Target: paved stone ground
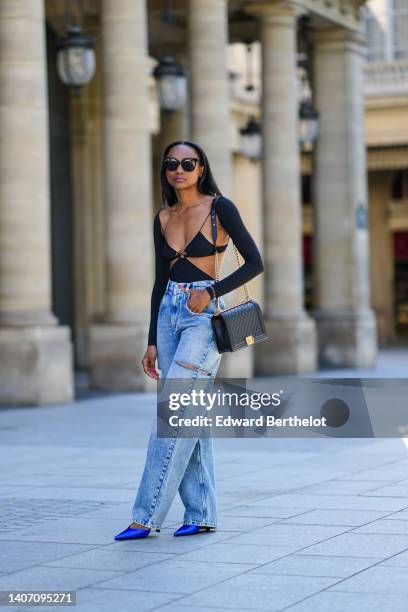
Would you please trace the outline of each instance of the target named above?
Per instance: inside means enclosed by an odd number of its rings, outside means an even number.
[[[403,439],[215,439],[220,524],[217,532],[176,539],[171,535],[182,519],[182,503],[176,499],[161,533],[139,541],[115,542],[112,537],[129,524],[131,507],[144,461],[147,437],[155,404],[155,394],[102,395],[80,391],[78,401],[71,405],[30,408],[1,408],[0,417],[0,590],[76,590],[78,611],[85,612],[143,612],[154,609],[163,612],[198,612],[284,610],[295,612],[340,612],[406,611],[408,607],[408,451]],[[382,350],[375,371],[348,370],[319,372],[318,376],[407,377],[408,349]],[[24,606],[24,610],[53,609]]]

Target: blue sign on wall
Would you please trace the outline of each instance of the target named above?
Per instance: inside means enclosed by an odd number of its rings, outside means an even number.
[[[357,208],[356,211],[356,223],[357,229],[366,229],[367,227],[367,208],[363,205],[365,204],[360,203]]]

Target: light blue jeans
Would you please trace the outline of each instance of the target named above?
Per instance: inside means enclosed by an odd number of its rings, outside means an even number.
[[[181,437],[175,432],[175,437],[157,437],[157,414],[155,416],[148,444],[145,466],[132,510],[133,521],[152,529],[159,529],[178,491],[185,508],[183,524],[191,524],[213,527],[217,527],[217,510],[213,450],[213,441],[211,437]],[[157,359],[162,379],[189,379],[186,392],[192,391],[197,378],[206,378],[210,385],[217,373],[222,356],[217,349],[211,323],[211,317],[216,308],[215,300],[211,300],[208,306],[200,313],[194,313],[187,306],[189,288],[205,288],[216,281],[204,280],[185,283],[179,283],[169,280],[159,308],[157,328]],[[224,298],[220,297],[220,307],[225,308]]]

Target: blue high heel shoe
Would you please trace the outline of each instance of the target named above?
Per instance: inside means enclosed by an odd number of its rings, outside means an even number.
[[[117,534],[114,538],[116,540],[122,540],[139,539],[147,537],[152,529],[135,528],[131,528],[129,525],[125,530]],[[157,529],[155,531],[159,533],[160,529]]]
[[[183,525],[176,530],[173,535],[176,537],[180,536],[184,536],[193,535],[199,533],[201,529],[202,530],[209,531],[215,528],[213,528],[206,526],[201,526],[193,524],[189,525]]]

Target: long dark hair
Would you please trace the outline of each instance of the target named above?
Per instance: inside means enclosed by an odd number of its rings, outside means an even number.
[[[184,144],[194,148],[197,153],[199,159],[199,163],[204,166],[202,174],[198,181],[198,191],[201,193],[211,195],[222,195],[220,190],[216,183],[212,173],[208,159],[204,151],[201,146],[194,142],[186,140],[179,140],[170,143],[166,147],[163,154],[160,172],[160,177],[163,203],[172,206],[177,202],[177,198],[175,190],[169,183],[166,178],[166,171],[163,162],[164,158],[168,155],[169,150],[173,147],[180,144]]]

